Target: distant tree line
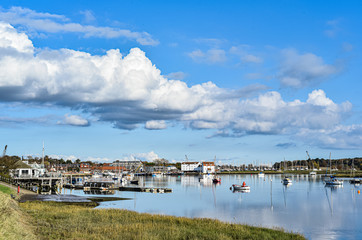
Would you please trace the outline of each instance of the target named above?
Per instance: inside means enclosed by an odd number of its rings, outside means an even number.
[[[312,169],[327,168],[337,169],[341,171],[345,171],[350,170],[354,167],[357,171],[362,169],[362,158],[356,158],[334,159],[330,159],[332,160],[321,158],[315,158],[317,159],[299,160],[286,161],[276,162],[273,166],[273,168],[278,169],[284,170],[286,167],[286,169],[290,169],[293,167],[305,168],[308,167],[308,169]]]
[[[73,161],[69,159],[65,160],[63,158],[59,159],[50,157],[46,155],[44,158],[44,164],[46,168],[53,166],[58,167],[62,167],[67,166],[67,171],[79,171],[79,166],[81,163],[85,163],[92,167],[96,165],[101,166],[105,163],[97,163],[90,161],[81,161],[79,158]],[[10,169],[16,168],[16,163],[21,160],[27,161],[30,164],[35,164],[33,163],[42,164],[42,158],[38,157],[29,156],[25,157],[13,156],[5,156],[0,158],[0,173],[4,175],[8,175]],[[171,163],[166,159],[162,158],[160,159],[156,159],[152,162],[142,161],[145,166],[167,166],[171,165],[175,166],[179,169],[181,169],[181,163]],[[119,162],[119,160],[116,160],[115,163]]]

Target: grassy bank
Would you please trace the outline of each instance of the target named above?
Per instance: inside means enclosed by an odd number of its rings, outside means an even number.
[[[0,192],[4,193],[8,195],[12,194],[16,194],[16,191],[12,189],[11,188],[0,184]]]
[[[32,221],[36,227],[36,231],[38,239],[304,239],[301,235],[286,233],[282,231],[234,224],[223,223],[217,220],[203,219],[193,219],[137,213],[132,211],[111,209],[93,209],[94,204],[73,204],[46,202],[27,202],[21,204],[21,208],[34,218]]]
[[[32,240],[37,238],[33,233],[34,228],[29,224],[30,220],[30,217],[22,211],[19,207],[17,202],[10,197],[10,194],[14,192],[12,189],[0,185],[0,239],[5,239],[9,240],[13,239]]]

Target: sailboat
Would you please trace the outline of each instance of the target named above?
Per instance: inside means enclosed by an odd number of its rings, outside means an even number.
[[[354,166],[354,158],[352,161],[351,171],[351,175],[352,179],[350,181],[351,184],[361,184],[361,179],[359,178],[354,177],[354,169],[355,171]]]
[[[292,181],[289,177],[285,176],[283,180],[282,180],[284,185],[291,185],[292,183]]]
[[[325,185],[328,186],[339,186],[343,185],[343,181],[338,179],[334,176],[332,176],[332,173],[329,180],[325,180]],[[331,172],[331,152],[330,154],[330,174]]]
[[[314,169],[308,174],[311,176],[316,176],[317,173],[314,171]],[[310,156],[307,150],[306,152],[308,157],[307,161],[311,160]]]
[[[292,180],[287,176],[285,176],[284,177],[282,181],[283,185],[291,185],[292,184]],[[284,160],[284,166],[283,175],[284,175],[285,165],[285,158]]]

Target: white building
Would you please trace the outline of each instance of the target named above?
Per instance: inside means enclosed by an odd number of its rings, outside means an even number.
[[[181,163],[181,171],[184,172],[199,172],[200,170],[200,163],[198,162],[185,162]]]
[[[45,169],[40,167],[42,166],[38,164],[28,164],[28,162],[27,161],[23,161],[25,162],[18,160],[15,164],[15,169],[12,170],[12,176],[16,178],[27,178],[38,177],[44,174],[45,173]]]
[[[202,162],[201,165],[201,172],[205,174],[210,173],[215,173],[215,166],[214,162]]]

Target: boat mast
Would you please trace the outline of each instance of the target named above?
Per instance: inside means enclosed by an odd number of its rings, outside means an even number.
[[[332,176],[332,170],[331,169],[332,165],[331,162],[331,151],[330,153],[329,159],[330,165],[330,173]]]
[[[42,155],[42,159],[41,168],[44,168],[44,140],[43,142]]]

